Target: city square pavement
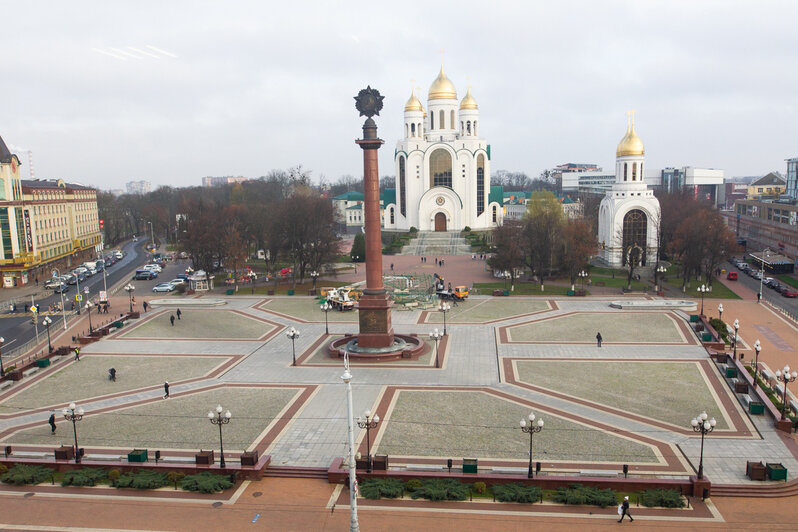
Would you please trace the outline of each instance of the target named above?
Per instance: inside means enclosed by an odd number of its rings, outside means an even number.
[[[519,430],[518,422],[531,411],[546,424],[533,440],[533,460],[541,462],[543,475],[601,469],[617,470],[628,463],[632,475],[678,478],[696,474],[701,439],[691,430],[690,419],[704,410],[719,422],[705,443],[704,472],[715,485],[745,485],[745,461],[781,462],[795,479],[798,462],[770,418],[747,415],[690,329],[682,311],[625,311],[609,307],[614,297],[565,298],[472,296],[447,318],[447,336],[439,345],[439,369],[434,364],[434,342],[419,360],[352,364],[355,415],[371,410],[383,419],[370,435],[371,453],[390,455],[392,467],[422,464],[438,467],[448,459],[479,458],[481,469],[502,468],[523,471],[528,460],[528,437]],[[83,348],[80,362],[67,357],[4,390],[0,396],[0,439],[18,449],[49,452],[68,434],[49,435],[48,413],[75,399],[88,415],[77,427],[89,454],[145,446],[179,454],[215,446],[216,432],[204,416],[216,403],[232,410],[228,451],[255,449],[272,455],[272,464],[325,469],[347,452],[346,407],[342,361],[324,356],[324,347],[331,338],[356,331],[356,313],[329,315],[329,337],[317,300],[307,297],[223,297],[224,305],[203,306],[200,297],[173,327],[168,320],[175,306],[154,304],[153,309],[106,338]],[[724,301],[724,319],[740,319],[741,352],[749,361],[756,338],[763,344],[760,361],[770,369],[797,362],[798,328],[773,309],[746,301]],[[442,314],[432,311],[396,311],[392,317],[395,331],[426,336],[435,328],[442,329]],[[292,341],[283,334],[291,325],[301,332],[294,345],[298,365],[293,365]],[[356,431],[358,451],[366,455],[366,432]],[[122,368],[116,384],[107,380],[107,366]],[[163,380],[170,380],[170,399],[164,400]],[[605,342],[599,348],[594,339],[600,326]]]

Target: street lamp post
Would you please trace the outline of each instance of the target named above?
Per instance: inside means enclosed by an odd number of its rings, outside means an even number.
[[[370,451],[370,431],[372,428],[376,428],[380,420],[378,415],[371,416],[371,411],[367,409],[364,413],[364,419],[360,417],[357,418],[357,424],[361,429],[365,428],[367,433],[367,472],[372,472],[372,461]]]
[[[87,301],[85,305],[85,307],[89,320],[90,334],[94,333],[93,332],[93,326],[92,328],[90,309],[92,308],[92,304],[91,303]]]
[[[49,316],[46,316],[43,321],[47,331],[48,343],[48,352],[51,353],[53,352],[53,348],[51,342],[50,332],[49,331],[52,320]]]
[[[692,419],[691,424],[695,432],[701,432],[700,460],[697,478],[699,479],[703,479],[703,452],[705,435],[713,431],[716,424],[714,417],[707,421],[707,416],[706,412],[702,412],[700,415]]]
[[[657,287],[657,291],[662,291],[662,283],[658,281],[661,279],[663,274],[667,271],[667,268],[662,265],[659,265],[655,270],[655,274],[657,277],[657,279],[655,279],[655,284]]]
[[[737,358],[737,346],[738,340],[739,320],[737,319],[733,322],[734,332],[734,354],[733,356],[736,361]]]
[[[0,337],[0,377],[4,377],[5,373],[2,358],[2,347],[5,341],[3,337]]]
[[[61,303],[62,316],[63,320],[64,330],[67,330],[67,325],[65,309],[64,298],[64,292],[62,288],[65,285],[59,284],[59,288]],[[60,272],[57,268],[53,268],[53,276],[58,276],[59,282],[63,284],[63,280],[61,278]]]
[[[723,307],[722,303],[718,305],[719,319],[720,320],[722,320]]]
[[[324,312],[325,318],[325,334],[329,334],[328,321],[328,313],[331,309],[332,308],[330,304],[326,302],[320,306],[321,311]]]
[[[320,274],[316,271],[314,270],[309,274],[312,279],[313,285],[312,284],[312,289],[315,295],[317,280]]]
[[[77,409],[76,404],[72,401],[68,407],[62,410],[65,419],[72,422],[73,426],[74,440],[75,444],[74,449],[74,454],[75,462],[79,464],[80,459],[76,428],[76,422],[81,420],[84,416],[84,412],[83,408]]]
[[[451,310],[451,305],[445,302],[441,302],[438,307],[438,311],[442,313],[444,322],[443,336],[447,336],[446,317],[446,313]]]
[[[211,423],[219,426],[220,446],[220,467],[225,469],[225,462],[223,446],[222,426],[229,423],[231,418],[231,413],[228,409],[223,415],[223,408],[219,404],[215,410],[216,413],[209,411],[207,415]]]
[[[703,284],[696,290],[701,293],[701,310],[700,315],[702,315],[703,317],[704,311],[704,294],[709,290],[707,286]]]
[[[581,288],[584,292],[585,286],[585,280],[586,278],[589,274],[583,270],[582,270],[577,274],[580,279],[581,283]]]
[[[798,377],[798,372],[794,371],[790,372],[790,367],[786,364],[782,370],[777,370],[775,374],[775,379],[783,384],[783,396],[781,414],[781,420],[786,419],[787,395],[787,385],[795,381]]]
[[[124,287],[124,290],[128,291],[129,297],[130,313],[134,312],[133,311],[132,298],[132,294],[135,289],[134,285],[129,284]]]
[[[529,433],[529,451],[528,474],[528,478],[533,478],[534,472],[532,460],[532,443],[534,434],[542,430],[544,423],[543,419],[539,419],[535,424],[535,415],[531,411],[528,417],[528,421],[523,419],[520,422],[520,427],[523,433]]]
[[[435,343],[435,368],[439,368],[438,345],[439,342],[442,336],[438,329],[436,327],[433,332],[429,336]]]
[[[770,252],[769,248],[765,248],[762,252],[760,258],[761,265],[760,272],[760,285],[758,295],[758,303],[760,303],[763,295],[763,281],[765,274],[764,260],[766,253],[768,256]]]
[[[295,341],[300,335],[299,331],[292,327],[286,332],[286,336],[292,341],[292,360],[293,358],[292,366],[296,366],[295,345]]]
[[[352,376],[349,366],[349,361],[348,352],[344,351],[344,372],[341,377],[342,381],[346,384],[347,410],[348,435],[349,453],[348,459],[349,469],[350,516],[350,532],[359,532],[359,528],[357,512],[357,490],[356,467],[354,444],[353,405],[351,382]]]
[[[755,353],[754,376],[753,382],[754,387],[758,386],[757,385],[758,367],[758,359],[761,349],[761,345],[759,339],[757,339],[754,344]]]

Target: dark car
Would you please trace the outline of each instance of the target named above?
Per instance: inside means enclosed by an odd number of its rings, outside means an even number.
[[[154,272],[149,270],[137,270],[134,277],[135,280],[149,280],[153,279],[158,275]]]
[[[54,288],[54,293],[60,294],[61,293],[66,293],[70,291],[69,285],[65,284],[60,284],[60,285]]]

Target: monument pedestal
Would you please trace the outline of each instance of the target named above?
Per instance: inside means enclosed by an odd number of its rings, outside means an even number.
[[[382,292],[369,294],[368,288],[358,302],[359,321],[358,346],[362,348],[381,348],[393,345],[394,341],[394,334],[391,322],[391,307],[393,302],[389,300],[384,290],[377,290],[373,292]]]

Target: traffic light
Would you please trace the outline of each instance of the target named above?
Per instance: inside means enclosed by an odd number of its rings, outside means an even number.
[[[99,227],[100,229],[104,229],[104,221],[103,219],[99,219]]]

